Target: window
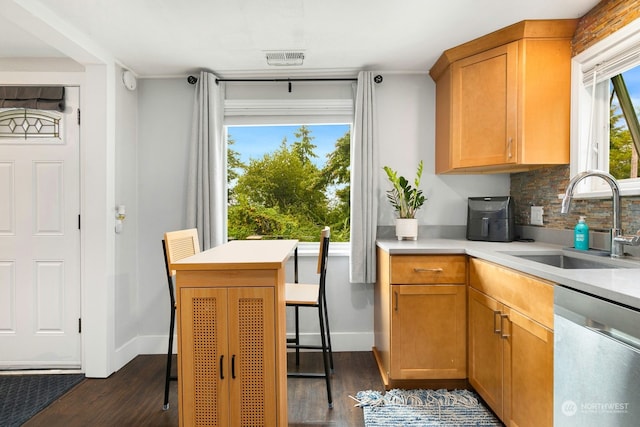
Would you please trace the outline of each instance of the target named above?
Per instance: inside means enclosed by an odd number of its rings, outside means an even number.
[[[0,109],[0,141],[4,142],[7,141],[20,142],[38,140],[39,143],[43,143],[58,144],[62,143],[60,135],[62,114],[54,111],[23,109],[19,108],[17,109]]]
[[[229,239],[264,238],[294,238],[302,241],[319,242],[319,229],[325,225],[331,226],[332,242],[349,242],[350,124],[310,124],[243,126],[227,126],[228,161],[228,187],[229,201],[227,226]]]
[[[640,97],[640,65],[611,78],[609,86],[611,94],[610,111],[609,148],[609,172],[619,180],[638,178],[638,148],[640,144],[640,129],[638,117],[638,108]]]
[[[225,114],[224,121],[228,144],[228,158],[227,163],[229,198],[227,221],[228,238],[293,238],[312,243],[300,245],[302,250],[316,253],[321,226],[331,226],[332,253],[348,250],[350,235],[349,219],[350,161],[350,134],[354,111],[353,102],[355,87],[352,81],[328,80],[293,83],[260,81],[226,83],[225,88]]]
[[[623,195],[640,195],[640,178],[638,178],[638,147],[640,147],[640,127],[638,123],[638,115],[640,111],[640,23],[632,23],[574,58],[572,81],[573,89],[573,116],[571,166],[571,175],[587,169],[598,169],[607,171],[618,179]],[[600,196],[610,194],[608,185],[598,178],[584,181],[579,191],[584,196]]]

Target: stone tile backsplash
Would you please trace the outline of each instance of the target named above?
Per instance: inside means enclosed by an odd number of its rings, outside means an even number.
[[[610,35],[640,17],[640,3],[636,0],[602,0],[580,19],[572,43],[572,55],[574,56],[582,52],[594,44]]]
[[[557,196],[564,193],[569,181],[569,165],[563,165],[534,170],[526,172],[511,174],[511,195],[514,201],[515,213],[515,221],[517,225],[530,225],[530,206],[544,206],[544,227],[558,229],[573,229],[580,216],[584,215],[591,230],[596,231],[608,231],[612,226],[612,202],[610,198],[602,199],[573,199],[569,214],[563,216],[560,212],[562,199]],[[631,197],[623,197],[621,205],[622,227],[625,234],[635,234],[640,228],[640,195]]]

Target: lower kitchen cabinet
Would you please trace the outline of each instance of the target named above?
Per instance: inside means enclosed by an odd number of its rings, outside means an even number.
[[[509,410],[506,414],[507,424],[513,426],[553,426],[553,347],[554,337],[553,332],[515,310],[505,308],[505,314],[509,320],[511,341],[506,341],[506,353],[510,355],[510,377],[506,381],[510,386],[509,394],[510,398]]]
[[[208,425],[230,426],[247,425],[274,426],[278,424],[276,408],[276,373],[275,366],[276,350],[274,289],[267,287],[239,287],[235,288],[184,288],[180,289],[181,343],[180,351],[181,365],[180,377],[181,385],[181,426]]]
[[[472,258],[469,262],[470,268],[468,298],[469,339],[469,382],[507,426],[551,426],[553,422],[553,284],[488,262]]]
[[[457,285],[395,285],[392,289],[391,331],[390,335],[392,352],[389,367],[390,377],[400,379],[431,379],[464,378],[466,374],[464,335],[465,311],[465,286]]]
[[[378,249],[378,280],[375,291],[374,316],[375,342],[374,352],[386,389],[405,385],[434,384],[433,380],[464,380],[467,374],[466,363],[466,261],[465,255],[390,255],[383,250]]]
[[[502,305],[495,300],[471,288],[469,288],[469,311],[468,315],[469,323],[468,331],[469,337],[469,378],[470,382],[496,414],[501,418],[503,414],[503,380],[504,360],[503,341],[499,333],[500,313]]]

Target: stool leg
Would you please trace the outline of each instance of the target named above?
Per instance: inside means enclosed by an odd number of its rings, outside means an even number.
[[[174,331],[175,321],[175,307],[172,307],[171,312],[171,319],[170,324],[168,345],[167,358],[166,369],[165,388],[164,397],[163,410],[169,410],[169,392],[171,372],[172,358],[172,352]]]
[[[296,343],[295,351],[296,355],[295,356],[296,363],[296,367],[298,367],[300,363],[300,351],[299,344],[300,346],[299,327],[299,306],[295,306],[295,345]]]
[[[329,364],[328,344],[327,344],[325,328],[325,321],[323,313],[324,311],[322,305],[317,305],[319,316],[320,332],[322,344],[323,359],[324,365],[326,385],[327,390],[328,406],[331,410],[333,407],[332,394],[331,390],[330,373],[331,370]]]
[[[327,305],[326,299],[324,298],[323,297],[323,302],[324,316],[326,327],[326,332],[328,348],[330,364],[331,371],[333,374],[334,370],[334,367],[332,351],[331,337],[330,333],[329,320]]]

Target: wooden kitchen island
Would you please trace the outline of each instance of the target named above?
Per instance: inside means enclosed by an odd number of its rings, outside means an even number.
[[[176,262],[171,267],[176,270],[178,337],[178,388],[179,420],[181,426],[217,425],[222,426],[287,426],[286,326],[285,321],[285,264],[297,246],[297,240],[248,240],[230,242]]]

